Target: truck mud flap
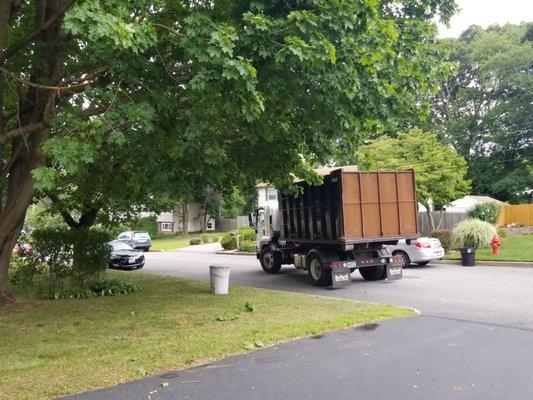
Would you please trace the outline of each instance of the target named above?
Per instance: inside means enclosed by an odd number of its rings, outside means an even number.
[[[349,268],[338,268],[340,269],[335,269],[331,270],[332,282],[332,288],[339,288],[349,286],[351,282],[351,278],[350,275],[351,273]]]
[[[401,265],[393,264],[388,264],[386,268],[387,275],[387,279],[388,281],[392,281],[402,279],[403,274],[403,270]]]

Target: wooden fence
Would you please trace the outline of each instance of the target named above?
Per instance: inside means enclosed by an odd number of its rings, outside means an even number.
[[[467,212],[445,212],[435,211],[431,213],[435,222],[436,229],[453,229],[456,224],[462,221],[467,218]],[[427,214],[426,212],[419,212],[418,214],[419,230],[420,234],[425,235],[429,234],[431,230]]]
[[[507,205],[502,206],[502,211],[498,223],[500,225],[515,224],[525,226],[533,226],[533,204],[527,204],[511,205],[505,204]]]
[[[234,219],[219,219],[217,229],[223,232],[234,230],[241,227],[248,227],[249,223],[248,216],[240,216]]]

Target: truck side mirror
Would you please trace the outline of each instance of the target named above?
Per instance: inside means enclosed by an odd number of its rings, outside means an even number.
[[[248,217],[249,221],[249,226],[250,228],[254,228],[253,213],[249,213]]]

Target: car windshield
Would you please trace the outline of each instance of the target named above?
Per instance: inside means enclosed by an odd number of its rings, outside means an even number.
[[[150,239],[150,237],[148,233],[144,232],[137,232],[133,234],[136,239]]]
[[[117,241],[113,241],[115,242],[111,242],[111,244],[113,248],[114,251],[123,250],[132,250],[133,248],[125,243]]]

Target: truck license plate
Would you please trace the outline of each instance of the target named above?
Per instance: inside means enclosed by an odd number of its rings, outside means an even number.
[[[389,281],[401,279],[402,277],[402,267],[397,265],[392,264],[387,266],[387,278]]]
[[[333,288],[337,288],[347,286],[349,286],[351,282],[350,272],[349,268],[344,268],[340,269],[336,269],[331,271],[332,277],[332,286]]]

